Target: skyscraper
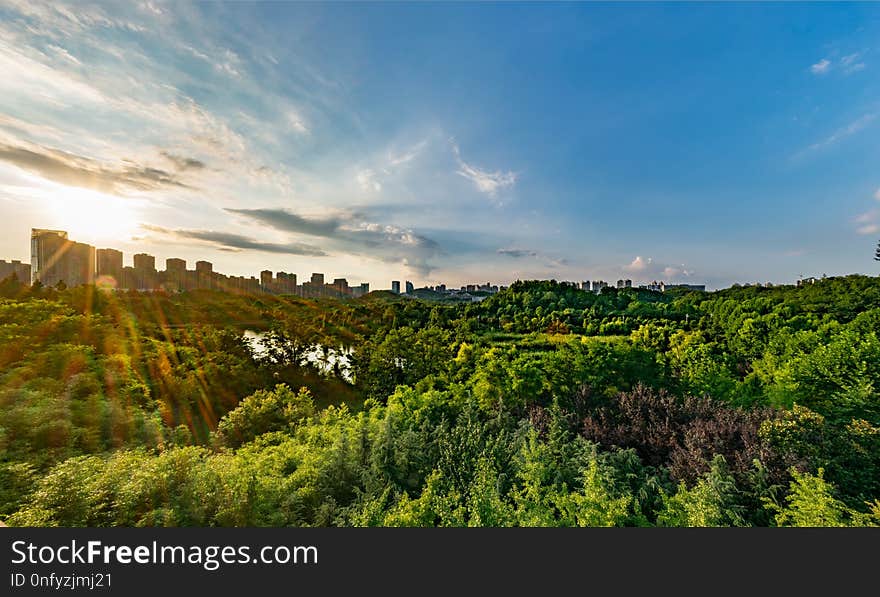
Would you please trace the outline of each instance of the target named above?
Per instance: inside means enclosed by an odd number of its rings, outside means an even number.
[[[405,284],[405,290],[406,294],[413,294],[414,290],[414,286],[412,282],[410,281],[406,281]]]
[[[135,274],[135,285],[138,290],[153,290],[157,285],[157,274],[155,266],[155,257],[151,255],[143,253],[133,255],[133,262]]]
[[[312,273],[310,281],[312,285],[324,285],[324,273]]]
[[[400,294],[400,281],[392,281],[391,284],[391,291],[396,294]]]
[[[95,248],[89,245],[68,240],[66,231],[39,229],[32,229],[31,242],[31,283],[38,281],[45,286],[54,286],[60,282],[70,287],[93,283],[95,272]]]
[[[260,274],[260,283],[263,291],[268,292],[272,291],[273,283],[273,272],[270,270],[263,270]]]
[[[0,281],[4,280],[14,274],[20,283],[25,284],[29,284],[31,279],[31,267],[28,263],[23,263],[19,260],[12,260],[11,262],[7,262],[4,260],[0,260]]]
[[[112,279],[112,286],[117,287],[122,286],[123,256],[122,252],[111,248],[96,249],[96,255],[97,269],[96,273],[98,278],[104,278],[105,281],[110,281],[107,279]]]
[[[175,291],[185,290],[187,287],[187,280],[186,261],[179,258],[168,258],[166,261],[166,267],[164,277],[164,286],[166,290]]]

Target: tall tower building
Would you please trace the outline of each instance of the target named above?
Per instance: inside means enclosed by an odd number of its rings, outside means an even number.
[[[270,270],[263,270],[260,274],[260,282],[263,292],[269,292],[272,290],[273,282],[273,272]]]
[[[45,286],[53,286],[61,282],[70,287],[93,283],[95,274],[95,248],[89,245],[68,240],[66,231],[39,229],[32,229],[31,242],[31,283],[38,281]]]
[[[414,286],[412,282],[407,280],[405,283],[405,290],[406,294],[413,294],[414,290]]]
[[[211,262],[201,260],[196,262],[196,287],[200,289],[209,289],[213,288],[213,266]]]
[[[122,277],[123,267],[123,252],[110,248],[96,250],[97,277],[111,278],[116,287],[121,286],[123,281]]]
[[[400,294],[400,281],[392,281],[391,284],[391,288],[392,292],[396,294]]]
[[[139,290],[151,290],[156,288],[158,280],[155,265],[155,257],[151,255],[143,253],[133,255],[133,263],[134,267],[136,288]]]

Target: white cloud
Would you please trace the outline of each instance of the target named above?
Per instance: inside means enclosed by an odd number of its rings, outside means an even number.
[[[418,156],[427,144],[427,140],[424,140],[400,154],[389,153],[388,160],[390,166],[397,166],[405,164],[411,161]]]
[[[289,110],[287,113],[287,121],[292,130],[301,134],[305,134],[309,133],[309,129],[306,124],[305,121],[297,111],[293,110]]]
[[[452,149],[459,166],[458,174],[472,181],[476,186],[479,191],[494,199],[497,195],[498,191],[506,187],[512,187],[516,182],[517,178],[517,174],[511,171],[505,172],[500,171],[490,172],[483,170],[465,162],[461,157],[459,147],[452,141]]]
[[[630,264],[624,267],[625,270],[632,272],[642,272],[646,270],[648,266],[652,264],[652,258],[643,259],[641,256],[636,256]]]
[[[854,222],[859,225],[856,228],[856,232],[861,235],[865,235],[874,234],[880,230],[880,226],[877,222],[880,217],[880,210],[875,209],[864,213],[860,214],[854,218]]]
[[[380,182],[376,180],[375,173],[372,169],[362,169],[357,173],[356,178],[357,181],[362,190],[366,192],[379,192],[382,190],[382,186]]]
[[[840,59],[840,63],[843,69],[845,74],[849,74],[863,70],[866,66],[865,63],[860,61],[860,59],[864,52],[857,52],[843,57]]]
[[[846,126],[838,129],[831,135],[825,139],[809,146],[809,150],[817,150],[835,143],[843,139],[859,132],[869,126],[877,118],[877,113],[869,113],[860,117]]]
[[[817,75],[821,75],[825,74],[830,71],[831,67],[831,62],[827,59],[823,59],[809,67],[812,73]]]
[[[668,264],[656,262],[652,257],[645,258],[641,256],[636,256],[629,264],[620,268],[625,272],[639,276],[641,279],[646,281],[664,279],[668,281],[677,278],[690,277],[694,275],[694,270],[689,269],[683,264]]]
[[[879,201],[880,201],[880,188],[878,188],[876,192],[874,194],[874,198]]]
[[[59,46],[54,45],[50,45],[47,47],[61,57],[79,66],[82,64],[76,57],[72,55],[64,48]]]

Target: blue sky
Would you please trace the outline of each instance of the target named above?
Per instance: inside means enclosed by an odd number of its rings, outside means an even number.
[[[691,282],[720,288],[735,282],[793,283],[800,275],[877,273],[872,251],[880,233],[880,4],[604,4],[582,3],[379,4],[209,3],[45,4],[0,0],[0,231],[0,258],[27,258],[30,227],[66,228],[75,239],[132,253],[143,251],[165,258],[210,259],[222,273],[256,275],[264,268],[370,282],[373,288],[388,288],[392,279],[454,284],[536,278]]]

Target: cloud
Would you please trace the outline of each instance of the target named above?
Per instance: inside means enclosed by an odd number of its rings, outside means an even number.
[[[878,188],[876,192],[874,194],[874,198],[879,201],[880,201],[880,188]]]
[[[538,253],[534,250],[511,248],[501,248],[497,250],[497,254],[501,255],[514,258],[531,257],[537,257]]]
[[[83,64],[77,58],[69,53],[65,48],[51,44],[46,47],[53,52],[64,59],[80,67]]]
[[[863,52],[857,52],[843,57],[840,59],[840,63],[844,71],[844,74],[849,74],[863,70],[866,66],[864,62],[859,61],[863,54]]]
[[[35,145],[31,147],[19,146],[0,143],[0,161],[4,161],[58,183],[90,189],[112,194],[124,194],[131,190],[152,191],[170,187],[183,188],[190,188],[173,173],[160,169],[127,162],[119,166],[110,166],[85,157],[42,146]]]
[[[828,137],[809,146],[808,150],[817,150],[836,143],[850,136],[855,134],[868,127],[877,118],[877,113],[867,113],[845,126],[838,129]]]
[[[356,180],[361,189],[367,192],[381,192],[382,186],[380,182],[376,178],[374,170],[370,169],[361,169],[356,176]]]
[[[176,170],[180,171],[191,170],[200,170],[205,168],[204,162],[194,158],[189,158],[170,153],[165,151],[161,151],[160,154],[175,166]]]
[[[364,255],[390,263],[401,263],[423,274],[429,273],[434,267],[428,261],[442,253],[440,245],[435,241],[410,229],[390,224],[379,224],[365,219],[365,214],[343,213],[330,217],[314,217],[308,218],[284,209],[265,208],[261,209],[229,209],[224,211],[241,216],[279,231],[327,239],[330,245],[337,250],[357,255]]]
[[[420,154],[427,144],[427,140],[423,140],[407,150],[399,154],[389,153],[388,158],[388,162],[390,166],[399,166],[407,163],[413,160]]]
[[[640,256],[636,256],[630,264],[624,267],[625,271],[636,272],[643,272],[653,263],[651,258],[644,259]]]
[[[861,235],[868,235],[877,233],[880,229],[877,222],[880,220],[880,210],[874,209],[858,215],[853,220],[858,225],[856,228],[856,232]]]
[[[823,59],[818,62],[810,66],[810,69],[813,74],[819,75],[823,75],[830,71],[832,63],[827,59]]]
[[[693,276],[695,272],[687,267],[683,264],[669,264],[659,263],[650,257],[644,258],[641,256],[636,256],[629,264],[622,267],[623,271],[640,276],[643,279],[670,279]]]
[[[141,228],[152,232],[182,240],[192,240],[213,245],[223,250],[254,250],[271,253],[307,256],[327,256],[326,252],[315,246],[296,242],[283,244],[262,242],[239,234],[209,230],[194,230],[180,229],[174,230],[142,223]]]
[[[292,130],[303,135],[309,133],[309,129],[304,120],[299,113],[293,110],[288,110],[286,117],[287,122]]]
[[[241,209],[227,208],[227,212],[243,216],[279,230],[321,237],[332,237],[339,229],[342,221],[337,218],[306,218],[286,210],[280,209]]]
[[[457,174],[472,181],[476,186],[479,191],[494,199],[500,189],[513,186],[517,180],[517,174],[511,171],[505,172],[500,171],[490,172],[483,170],[465,162],[461,157],[459,146],[452,141],[452,149],[459,167]]]

